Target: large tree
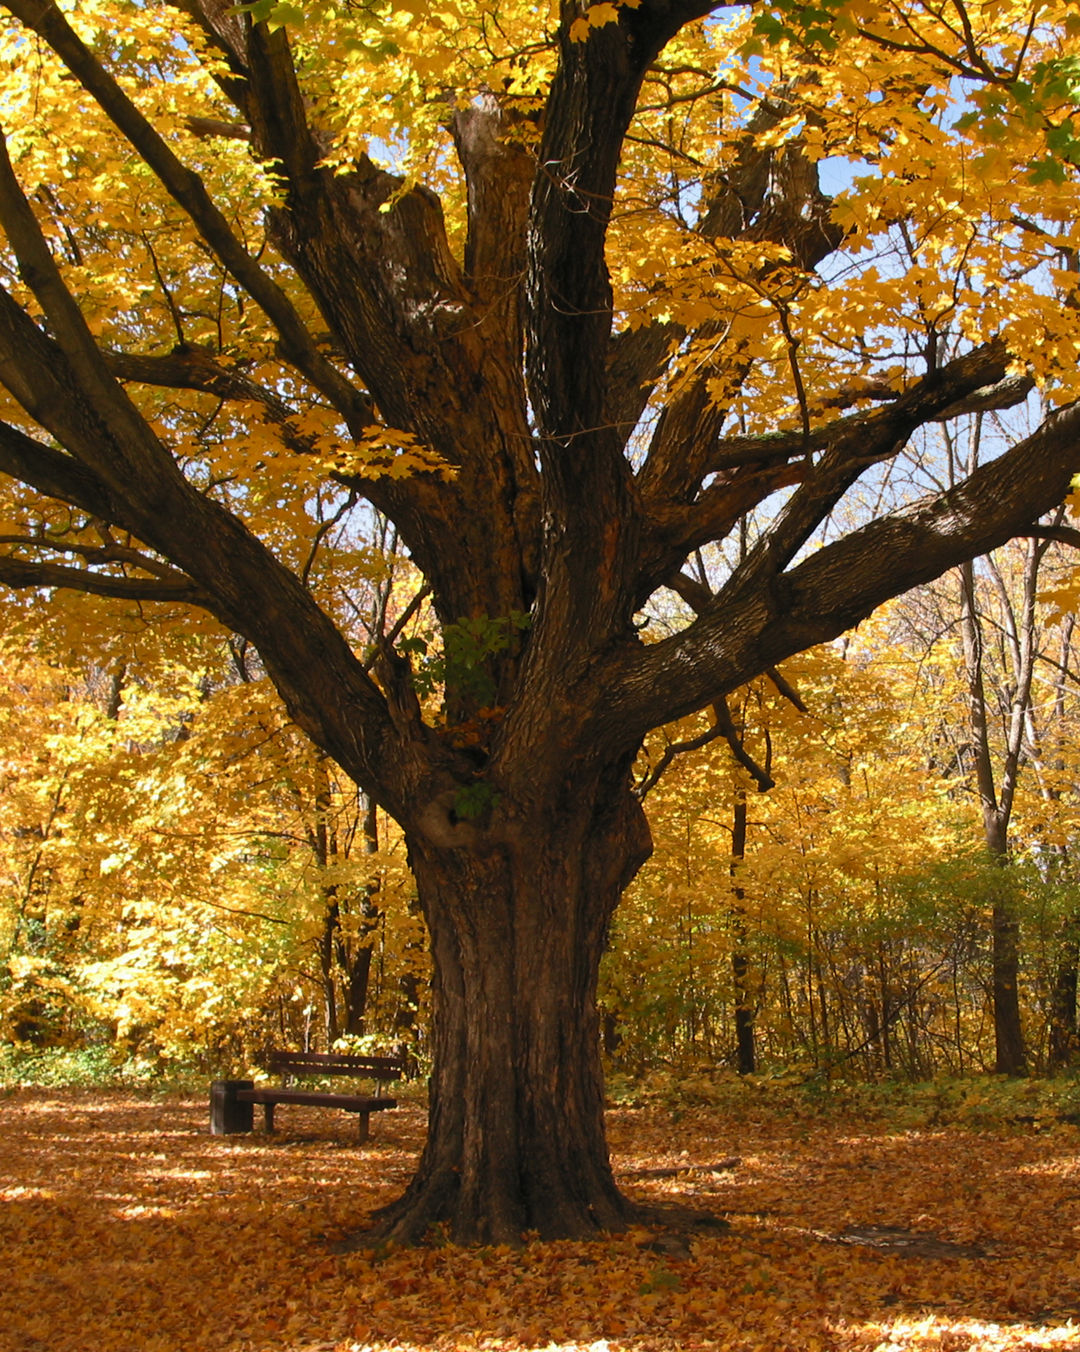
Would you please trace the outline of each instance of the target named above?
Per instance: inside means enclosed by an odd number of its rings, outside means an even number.
[[[168,615],[196,606],[254,646],[294,720],[403,826],[432,945],[436,1012],[428,1142],[413,1184],[380,1220],[380,1234],[410,1240],[440,1221],[461,1241],[578,1235],[626,1224],[630,1211],[607,1162],[594,988],[609,919],[651,844],[631,771],[647,730],[699,708],[807,646],[839,635],[887,598],[1027,529],[1063,498],[1080,460],[1076,313],[1062,256],[1076,244],[1073,29],[1067,4],[839,4],[816,10],[678,0],[420,5],[413,0],[234,7],[229,0],[12,0],[4,6],[0,220],[7,239],[0,304],[0,470],[10,477],[0,581],[38,597],[67,587]],[[927,424],[1024,399],[1034,377],[1057,388],[1060,406],[1033,433],[954,487],[911,502],[886,492],[845,531],[823,530],[863,475],[874,481]],[[370,653],[353,650],[336,562],[354,544],[367,504],[393,522],[428,590],[443,642],[422,658],[389,613]],[[662,587],[687,601],[686,621],[651,643],[639,616]],[[823,193],[815,164],[826,155],[852,163],[840,203]],[[736,565],[684,569],[736,531],[743,542]],[[437,677],[444,689],[437,714],[417,694]]]

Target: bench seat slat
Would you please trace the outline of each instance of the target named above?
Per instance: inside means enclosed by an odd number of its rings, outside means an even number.
[[[396,1100],[390,1098],[335,1094],[327,1091],[312,1091],[273,1087],[261,1087],[253,1089],[237,1091],[236,1098],[241,1101],[255,1103],[295,1103],[315,1106],[336,1107],[348,1111],[376,1111],[397,1106]]]

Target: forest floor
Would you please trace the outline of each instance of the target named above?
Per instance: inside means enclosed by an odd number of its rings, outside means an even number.
[[[339,1251],[369,1210],[392,1199],[408,1178],[422,1141],[423,1111],[416,1103],[372,1119],[372,1141],[358,1147],[352,1118],[338,1112],[284,1107],[276,1136],[210,1137],[204,1099],[142,1097],[110,1091],[34,1089],[0,1095],[0,1347],[6,1352],[364,1352],[368,1349],[600,1352],[854,1352],[1080,1349],[1080,1126],[1038,1120],[911,1125],[855,1106],[830,1110],[744,1093],[734,1105],[676,1107],[656,1101],[611,1110],[608,1129],[615,1169],[626,1190],[641,1201],[692,1206],[724,1218],[731,1228],[696,1235],[654,1228],[590,1243],[530,1243],[523,1250],[439,1247],[379,1254]]]

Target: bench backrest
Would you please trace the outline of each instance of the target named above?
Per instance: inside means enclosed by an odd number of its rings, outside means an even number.
[[[271,1050],[265,1056],[267,1071],[283,1076],[292,1077],[307,1075],[344,1076],[361,1076],[378,1080],[395,1080],[401,1078],[405,1070],[404,1057],[358,1055],[343,1053],[314,1053]]]

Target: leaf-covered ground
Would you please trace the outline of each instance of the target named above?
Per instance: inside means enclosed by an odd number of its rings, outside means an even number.
[[[196,1099],[153,1101],[113,1092],[23,1090],[0,1100],[0,1348],[14,1352],[360,1352],[364,1349],[588,1349],[593,1352],[695,1352],[699,1349],[836,1350],[1080,1349],[1080,1129],[1067,1123],[904,1129],[877,1116],[776,1109],[774,1104],[675,1111],[660,1105],[612,1110],[609,1139],[624,1186],[642,1200],[694,1206],[727,1218],[731,1229],[698,1236],[675,1230],[641,1230],[606,1242],[527,1245],[522,1251],[435,1248],[381,1255],[340,1251],[344,1237],[406,1181],[422,1138],[423,1112],[415,1105],[373,1119],[371,1143],[358,1148],[344,1113],[279,1109],[281,1132],[273,1138],[208,1136],[206,1104]]]

